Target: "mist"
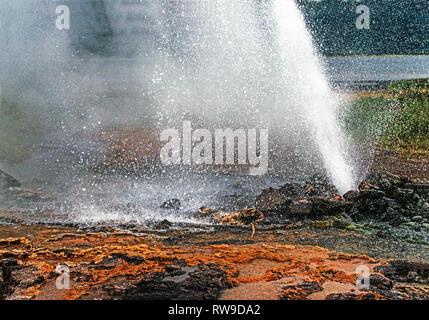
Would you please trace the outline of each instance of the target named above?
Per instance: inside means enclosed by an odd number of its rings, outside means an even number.
[[[293,74],[284,77],[283,61],[279,53],[272,13],[271,1],[186,1],[172,0],[154,1],[76,0],[67,2],[70,12],[70,29],[59,30],[56,25],[59,15],[56,10],[64,1],[35,1],[18,0],[11,4],[2,1],[0,13],[1,29],[0,58],[2,98],[1,114],[4,121],[0,128],[0,166],[25,182],[40,178],[71,176],[78,169],[98,164],[103,145],[94,137],[99,133],[114,128],[148,127],[162,129],[181,126],[183,120],[191,120],[196,126],[206,128],[260,128],[269,130],[271,162],[278,172],[283,172],[288,176],[308,175],[326,170],[307,117],[303,112],[303,105],[297,102]],[[306,62],[297,59],[293,70],[307,72],[298,64]]]
[[[70,29],[59,30],[56,25],[60,15],[55,11],[64,1],[19,0],[12,3],[2,1],[0,5],[0,82],[2,98],[0,135],[2,139],[0,146],[0,165],[23,180],[54,171],[53,167],[63,171],[67,163],[78,164],[83,158],[90,159],[97,150],[88,137],[82,138],[86,132],[116,125],[127,126],[148,119],[151,111],[145,89],[145,81],[150,81],[153,57],[147,52],[153,49],[156,35],[150,31],[143,34],[140,30],[127,30],[122,17],[128,14],[117,9],[118,1],[67,1],[70,11]],[[148,21],[148,27],[153,25],[153,21]],[[143,64],[139,59],[146,59]]]

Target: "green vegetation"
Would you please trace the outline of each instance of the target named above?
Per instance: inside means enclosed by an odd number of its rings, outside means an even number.
[[[374,93],[360,93],[358,97],[352,103],[345,118],[346,128],[351,132],[359,139],[364,139],[369,140],[378,144],[382,147],[398,151],[408,156],[429,155],[429,80],[411,80],[391,83],[386,91]]]

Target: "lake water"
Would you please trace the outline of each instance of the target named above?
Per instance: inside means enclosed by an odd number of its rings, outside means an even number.
[[[363,56],[359,57],[332,57],[324,59],[327,71],[333,81],[338,82],[376,81],[389,81],[410,79],[429,78],[429,56]]]

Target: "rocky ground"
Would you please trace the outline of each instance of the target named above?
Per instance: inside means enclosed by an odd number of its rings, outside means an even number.
[[[0,209],[0,299],[429,299],[429,163],[427,158],[407,159],[395,153],[378,150],[370,173],[358,189],[340,196],[334,186],[316,176],[305,183],[288,183],[278,188],[267,188],[246,208],[232,212],[203,207],[196,212],[189,213],[198,224],[175,224],[167,220],[155,223],[148,228],[102,228],[59,225],[23,224],[18,207],[33,206],[55,200],[56,194],[22,187],[19,181],[0,170],[0,202],[5,209]],[[108,148],[110,153],[103,158],[101,170],[126,162],[131,167],[152,165],[156,159],[146,159],[144,163],[135,163],[136,155],[135,150],[140,148],[141,139],[125,139],[117,134],[118,140]],[[66,266],[70,276],[69,289],[57,289],[59,266]],[[180,199],[171,199],[159,205],[164,210],[180,210]],[[150,146],[153,139],[148,132],[146,144]],[[364,284],[369,278],[369,286],[360,287],[364,275]],[[110,135],[105,137],[108,142],[113,141]]]
[[[403,240],[416,244],[429,245],[429,183],[416,182],[406,178],[386,173],[383,174],[370,174],[365,181],[360,184],[358,191],[351,191],[340,197],[334,187],[320,181],[304,184],[287,184],[281,188],[265,190],[258,198],[255,205],[266,214],[268,222],[270,217],[282,217],[296,221],[305,218],[309,219],[315,227],[324,228],[332,227],[356,232],[368,237],[378,237],[391,239],[395,241]],[[426,260],[428,253],[423,252],[423,256]]]
[[[131,233],[113,229],[89,229],[20,224],[3,218],[17,214],[12,210],[1,213],[3,223],[0,227],[0,299],[429,299],[429,184],[422,179],[418,181],[385,173],[369,174],[357,191],[351,191],[340,197],[334,187],[318,176],[307,183],[289,183],[277,189],[265,189],[249,207],[237,212],[224,212],[204,207],[193,215],[206,223],[197,225],[176,225],[166,220],[138,233]],[[41,191],[21,189],[19,182],[2,172],[2,196],[24,200],[45,201],[47,196]],[[180,205],[180,199],[172,199],[160,205],[166,210],[176,210]],[[69,289],[61,288],[62,271],[70,276]]]
[[[7,299],[315,299],[429,299],[429,264],[369,257],[365,255],[346,254],[321,248],[317,246],[287,245],[291,232],[279,241],[279,230],[259,230],[253,239],[249,240],[247,230],[223,231],[200,234],[175,231],[136,235],[114,231],[108,232],[79,232],[73,229],[52,228],[44,226],[15,226],[1,226],[0,233],[5,238],[0,241],[0,299]],[[57,282],[64,284],[59,276],[65,276],[56,272],[58,266],[67,266],[70,277],[69,289],[57,288]],[[366,274],[369,280],[369,287],[357,289],[358,277]]]

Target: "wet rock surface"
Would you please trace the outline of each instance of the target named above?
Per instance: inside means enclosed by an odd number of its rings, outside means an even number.
[[[362,182],[357,190],[348,192],[342,196],[338,194],[334,187],[325,182],[318,181],[301,184],[287,184],[279,189],[268,189],[262,192],[256,200],[255,207],[265,213],[267,223],[274,222],[279,219],[288,219],[295,221],[311,219],[316,227],[333,227],[363,232],[369,235],[399,238],[421,243],[429,243],[429,183],[416,182],[404,177],[384,173],[382,174],[371,174]]]
[[[322,213],[327,214],[335,214],[347,207],[347,203],[340,201],[335,201],[340,199],[334,186],[329,184],[315,176],[312,182],[302,184],[294,183],[289,183],[278,189],[271,188],[264,191],[256,198],[255,207],[266,213],[269,222],[270,219],[274,221],[280,218],[285,218],[304,219],[310,217],[316,217]]]
[[[349,215],[355,220],[371,219],[396,224],[409,218],[416,217],[418,221],[426,221],[429,217],[429,183],[413,183],[410,179],[387,174],[373,174],[368,176],[365,181],[361,183],[357,191],[349,191],[341,197],[334,186],[319,181],[300,184],[293,183],[287,184],[279,189],[266,189],[256,200],[255,206],[261,210],[276,217],[280,216],[288,218],[302,219],[307,217],[314,218],[345,213]]]

